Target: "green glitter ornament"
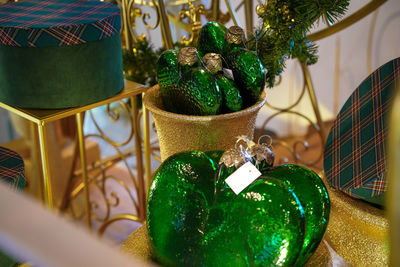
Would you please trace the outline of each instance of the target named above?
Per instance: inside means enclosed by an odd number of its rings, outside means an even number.
[[[147,224],[153,255],[162,265],[187,266],[293,266],[297,260],[304,237],[304,214],[300,203],[294,194],[286,184],[276,179],[270,178],[269,180],[257,179],[253,184],[237,195],[226,185],[223,179],[217,179],[217,166],[214,161],[203,152],[181,152],[170,157],[160,166],[155,175],[149,194]]]
[[[233,80],[230,79],[226,77],[221,74],[220,74],[216,76],[216,80],[219,87],[222,93],[223,102],[222,105],[222,113],[229,113],[239,111],[243,108],[243,103],[241,95],[239,90],[236,86]]]
[[[295,265],[303,266],[316,250],[323,236],[328,224],[330,209],[330,204],[328,192],[322,181],[317,174],[309,169],[302,166],[292,164],[288,164],[269,169],[269,170],[263,173],[264,179],[274,178],[286,183],[298,197],[303,207],[306,221],[305,237],[299,259]]]
[[[178,52],[175,50],[167,50],[162,53],[159,58],[157,62],[157,78],[160,89],[163,104],[166,110],[172,112],[176,113],[176,106],[173,102],[173,98],[178,92],[178,88],[177,84],[180,78],[178,68],[178,64],[177,60]]]
[[[237,50],[241,49],[245,47],[245,36],[244,32],[242,28],[238,26],[231,26],[226,32],[224,36],[224,40],[225,40],[224,44],[223,55],[225,57],[229,54]]]
[[[228,61],[229,66],[232,70],[235,81],[239,88],[241,95],[243,99],[244,107],[247,107],[252,105],[258,101],[261,93],[264,88],[266,79],[264,67],[258,57],[254,52],[245,50],[236,50],[228,56],[229,60]]]
[[[224,41],[224,36],[227,30],[223,24],[217,22],[208,22],[201,28],[198,39],[197,47],[200,52],[204,55],[211,52],[219,54],[223,54],[225,39]]]
[[[271,150],[272,146],[272,139],[268,136],[261,136],[257,144],[250,140],[245,136],[242,136],[237,139],[236,148],[225,152],[218,161],[222,172],[220,176],[223,180],[236,170],[240,166],[248,161],[252,162],[259,170],[262,174],[262,180],[276,179],[286,184],[294,193],[298,198],[303,207],[306,221],[305,236],[299,258],[296,263],[296,266],[303,266],[315,251],[321,241],[328,224],[330,209],[330,202],[328,193],[324,184],[317,174],[311,170],[302,166],[291,164],[273,167],[274,155]],[[261,143],[262,137],[267,137],[266,143]],[[219,155],[214,152],[213,155]]]
[[[183,75],[178,84],[179,92],[174,97],[174,103],[176,106],[177,112],[181,114],[192,115],[216,115],[220,110],[222,102],[222,95],[213,75],[201,68],[196,68],[189,71]]]
[[[221,55],[214,53],[207,53],[203,58],[202,62],[205,67],[210,73],[214,74],[217,83],[221,91],[223,100],[222,104],[221,113],[228,113],[238,111],[242,109],[243,105],[242,98],[239,91],[234,82],[234,81],[224,76],[222,72],[222,64]]]
[[[163,265],[186,266],[302,266],[313,254],[321,241],[328,223],[330,207],[329,197],[326,188],[316,173],[307,168],[292,164],[272,167],[273,154],[270,150],[272,138],[269,143],[255,143],[244,136],[240,136],[234,148],[227,151],[191,152],[182,152],[169,157],[157,170],[149,193],[147,223],[153,256]],[[262,169],[262,175],[236,195],[225,181],[228,176],[248,161]],[[242,174],[244,179],[246,174]]]

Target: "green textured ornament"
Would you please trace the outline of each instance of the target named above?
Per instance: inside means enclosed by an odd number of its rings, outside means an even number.
[[[157,64],[157,78],[161,93],[163,104],[167,111],[177,113],[176,105],[174,104],[173,97],[177,94],[179,90],[177,85],[180,77],[179,76],[178,64],[177,60],[178,52],[175,50],[167,50],[162,53],[159,58]]]
[[[222,60],[220,55],[215,53],[207,53],[202,60],[203,65],[210,73],[215,75],[216,81],[221,91],[223,100],[222,104],[221,113],[228,113],[238,111],[242,109],[243,105],[241,96],[239,90],[236,86],[234,82],[230,79],[224,76],[222,72]]]
[[[301,250],[301,245],[304,238],[304,214],[299,200],[285,183],[273,178],[267,180],[259,179],[237,195],[226,185],[223,179],[218,179],[217,164],[203,152],[182,152],[169,157],[159,168],[156,173],[149,194],[147,224],[153,255],[161,264],[172,266],[293,266],[296,262]],[[218,152],[212,152],[217,157]]]
[[[222,102],[222,95],[213,75],[201,68],[195,68],[184,74],[178,84],[179,89],[173,98],[178,113],[189,115],[215,115],[219,112]]]
[[[231,26],[226,32],[224,36],[225,41],[224,43],[223,56],[225,57],[229,54],[237,50],[244,48],[245,40],[245,36],[244,32],[242,28],[238,26]]]
[[[228,62],[229,66],[232,70],[235,81],[239,88],[243,101],[245,107],[253,105],[259,98],[261,93],[264,88],[266,79],[264,67],[261,62],[257,55],[251,51],[241,50],[237,50],[230,54]]]
[[[207,22],[201,29],[199,34],[197,46],[198,50],[203,54],[209,53],[211,52],[219,54],[223,54],[225,39],[224,41],[224,36],[227,30],[223,24],[216,22]]]
[[[222,113],[226,113],[235,112],[241,110],[243,107],[243,103],[241,95],[239,90],[236,86],[234,81],[222,75],[217,75],[216,78],[217,83],[222,93],[223,100],[222,107]]]

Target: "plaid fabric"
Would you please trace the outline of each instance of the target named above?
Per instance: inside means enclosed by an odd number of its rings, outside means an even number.
[[[67,0],[27,0],[23,1],[15,2],[0,5],[0,45],[24,47],[68,46],[101,40],[111,36],[119,32],[121,26],[120,17],[120,9],[115,5],[110,3],[97,1]]]
[[[21,157],[17,153],[6,148],[0,147],[0,180],[7,182],[12,187],[20,190],[24,189],[26,181],[25,180],[24,163]]]
[[[397,85],[400,81],[400,57],[389,62],[382,66],[365,79],[345,103],[336,119],[330,132],[325,146],[324,157],[324,169],[326,177],[332,186],[354,197],[366,200],[373,197],[380,195],[385,192],[387,187],[386,178],[386,150],[385,146],[387,135],[387,117],[390,110],[390,101]]]

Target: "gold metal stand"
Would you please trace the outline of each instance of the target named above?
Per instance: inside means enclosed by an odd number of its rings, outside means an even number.
[[[125,88],[118,94],[108,99],[84,106],[74,108],[55,110],[24,109],[7,105],[8,104],[0,103],[0,107],[5,109],[30,121],[36,125],[38,130],[43,178],[42,189],[44,202],[49,209],[55,209],[53,201],[53,194],[52,179],[49,168],[48,145],[48,141],[45,134],[46,127],[48,123],[74,115],[76,116],[76,120],[78,132],[79,149],[81,164],[81,175],[83,182],[82,188],[84,192],[84,209],[86,225],[90,230],[91,226],[91,206],[89,198],[89,187],[88,170],[86,165],[85,144],[85,139],[83,131],[83,114],[88,111],[94,108],[127,98],[133,98],[141,94],[147,90],[147,87],[130,81],[125,81]],[[135,132],[136,154],[138,165],[137,179],[139,183],[137,187],[139,200],[138,211],[139,219],[143,221],[145,214],[144,181],[142,163],[141,141],[138,133],[139,131],[137,122],[134,128]],[[138,115],[135,102],[132,102],[133,107],[133,116],[135,116],[135,122]]]

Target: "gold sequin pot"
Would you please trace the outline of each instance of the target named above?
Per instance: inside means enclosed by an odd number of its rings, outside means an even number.
[[[226,114],[209,116],[197,116],[177,114],[165,111],[163,108],[159,86],[157,85],[148,90],[143,99],[145,107],[150,110],[154,119],[160,144],[161,159],[164,160],[170,156],[181,151],[194,150],[204,151],[213,150],[225,150],[234,146],[238,136],[243,135],[253,138],[256,118],[259,111],[266,101],[266,94],[263,92],[258,102],[254,105],[240,111]]]
[[[374,207],[369,204],[362,201],[354,199],[335,189],[327,185],[329,195],[331,202],[331,209],[330,220],[325,234],[325,238],[331,247],[342,257],[348,262],[355,266],[388,266],[389,262],[389,255],[388,232],[389,226],[383,210]]]

